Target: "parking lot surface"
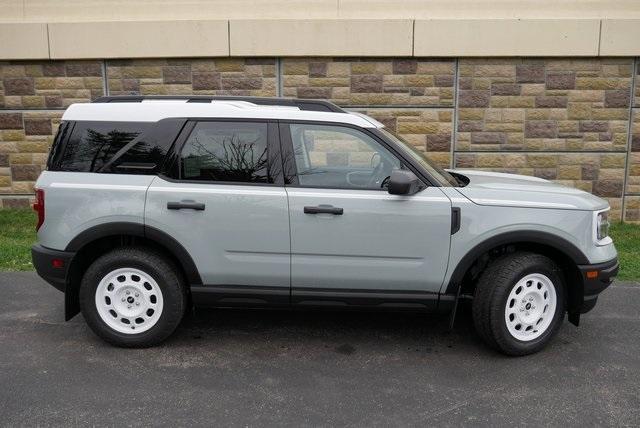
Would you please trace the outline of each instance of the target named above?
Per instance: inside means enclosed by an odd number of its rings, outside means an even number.
[[[552,345],[539,354],[522,358],[507,358],[486,348],[473,332],[468,315],[463,314],[452,333],[448,331],[448,320],[418,314],[211,310],[199,310],[187,320],[163,346],[139,350],[118,349],[105,344],[93,335],[80,315],[69,322],[63,321],[63,295],[31,273],[0,273],[0,425],[188,425],[192,426],[417,425],[456,426],[462,424],[520,425],[639,425],[640,415],[640,285],[620,282],[605,292],[594,310],[583,317],[579,329],[566,322]]]

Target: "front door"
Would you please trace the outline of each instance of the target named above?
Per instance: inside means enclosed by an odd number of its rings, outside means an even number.
[[[166,232],[182,245],[193,259],[202,279],[203,287],[191,287],[194,300],[198,297],[200,304],[230,305],[235,304],[289,304],[290,280],[290,242],[287,198],[279,171],[280,160],[277,124],[257,121],[202,121],[189,124],[177,143],[178,147],[173,177],[156,177],[148,190],[145,212],[146,226]]]
[[[280,126],[284,153],[290,153],[284,164],[294,164],[292,184],[287,187],[291,228],[291,270],[292,298],[294,303],[381,304],[414,300],[416,296],[431,294],[432,299],[440,289],[447,267],[450,239],[451,202],[438,187],[427,187],[412,196],[390,195],[386,189],[391,170],[405,167],[402,161],[371,134],[349,126],[305,123],[292,123]]]

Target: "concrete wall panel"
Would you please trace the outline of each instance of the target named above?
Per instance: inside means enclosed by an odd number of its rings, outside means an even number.
[[[219,21],[165,21],[119,22],[69,23],[49,24],[50,55],[51,59],[126,58],[218,56],[228,56],[228,21]]]
[[[414,49],[414,56],[577,56],[598,56],[599,30],[600,20],[513,20],[488,19],[466,20],[434,20],[415,20]]]
[[[411,20],[230,20],[230,52],[232,56],[332,56],[336,55],[349,56],[412,56],[413,23]]]
[[[599,55],[603,56],[636,56],[640,55],[640,19],[604,19],[602,23],[600,49]]]
[[[26,59],[43,59],[49,57],[49,53],[47,33],[47,25],[39,23],[0,23],[0,59],[11,59],[15,58]]]

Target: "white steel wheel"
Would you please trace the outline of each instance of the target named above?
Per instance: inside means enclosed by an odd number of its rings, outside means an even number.
[[[506,302],[505,309],[505,320],[509,333],[519,341],[531,341],[542,335],[550,326],[555,316],[557,301],[556,290],[553,283],[546,275],[534,273],[521,278],[512,289]]]
[[[138,269],[132,268],[122,268],[111,271],[103,277],[96,288],[95,297],[95,303],[98,314],[104,323],[117,332],[130,335],[142,333],[150,329],[158,322],[163,310],[163,297],[162,292],[156,281],[148,274]]]

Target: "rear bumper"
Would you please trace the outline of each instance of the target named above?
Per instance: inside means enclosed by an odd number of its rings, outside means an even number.
[[[595,306],[599,294],[607,288],[613,281],[619,270],[619,263],[617,257],[607,262],[589,265],[582,265],[578,266],[583,285],[583,300],[580,311],[581,313],[585,313],[591,310]]]
[[[64,292],[66,287],[68,269],[71,261],[76,253],[49,249],[38,244],[34,244],[31,250],[33,264],[39,276],[60,291]],[[54,268],[54,260],[61,261],[61,266]],[[59,264],[60,262],[55,262]]]

